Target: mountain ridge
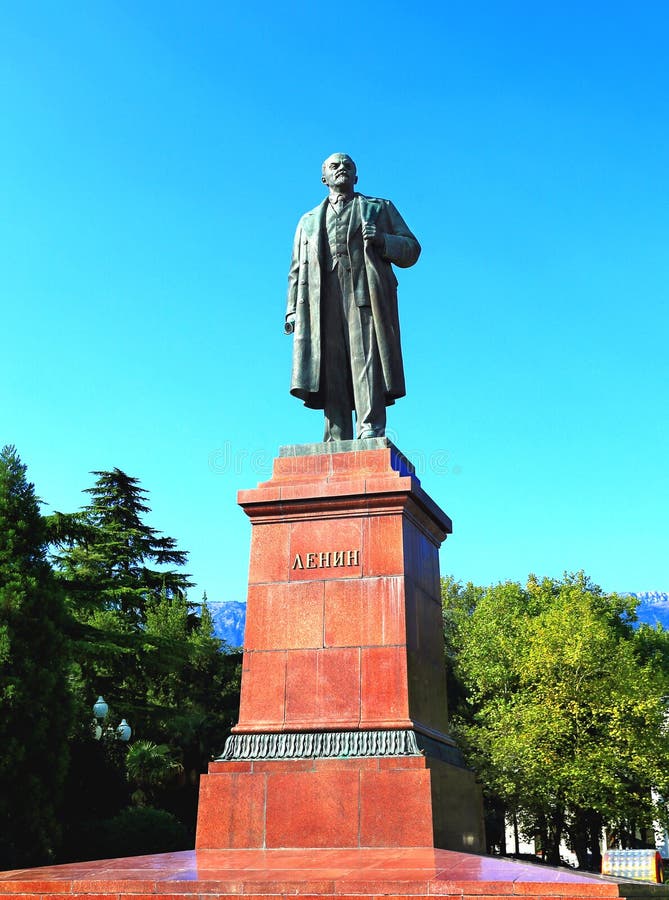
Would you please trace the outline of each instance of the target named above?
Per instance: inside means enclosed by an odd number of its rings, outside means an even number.
[[[245,623],[246,617],[246,603],[241,601],[206,601],[213,619],[215,636],[224,642],[227,650],[237,649],[243,647]],[[663,629],[669,630],[669,592],[655,591],[625,592],[625,596],[635,597],[639,602],[637,609],[638,624],[647,624],[651,626],[661,625]]]

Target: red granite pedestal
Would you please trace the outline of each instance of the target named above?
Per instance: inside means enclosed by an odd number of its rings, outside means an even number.
[[[408,463],[395,448],[383,441],[334,453],[330,447],[310,455],[295,447],[276,460],[272,480],[239,497],[253,524],[240,720],[222,756],[202,779],[197,841],[194,851],[56,866],[0,873],[0,893],[16,900],[130,900],[255,897],[265,900],[299,894],[305,900],[398,900],[434,896],[489,900],[493,898],[669,898],[669,888],[459,852],[483,849],[480,797],[472,773],[465,768],[448,733],[443,673],[437,549],[451,528],[449,518],[426,496]]]
[[[202,778],[196,847],[201,848],[291,848],[434,847],[482,852],[484,839],[480,790],[448,733],[438,550],[452,526],[449,518],[422,489],[410,463],[384,438],[371,442],[323,445],[281,449],[271,480],[239,495],[239,502],[252,521],[251,551],[240,716],[224,757]]]

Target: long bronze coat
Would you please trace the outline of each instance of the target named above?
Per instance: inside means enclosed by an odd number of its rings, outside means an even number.
[[[339,263],[350,265],[356,305],[371,307],[384,382],[385,401],[387,406],[406,393],[400,341],[400,332],[397,303],[397,282],[391,263],[403,268],[413,265],[420,255],[420,245],[392,203],[387,200],[355,194],[347,239],[348,259]],[[327,199],[299,220],[294,242],[288,281],[287,315],[295,314],[292,376],[290,392],[312,408],[324,408],[321,363],[321,293],[323,280],[325,228]],[[375,223],[385,237],[385,248],[379,251],[362,238],[362,221]]]

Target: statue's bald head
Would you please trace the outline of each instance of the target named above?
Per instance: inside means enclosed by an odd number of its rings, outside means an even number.
[[[352,166],[355,173],[357,170],[355,163],[349,155],[344,153],[333,153],[323,162],[322,167],[322,174],[325,175],[326,167],[332,162],[336,160],[348,160]]]
[[[357,171],[355,163],[349,155],[344,153],[333,153],[322,163],[322,182],[328,186],[331,190],[344,193],[352,192],[354,186],[357,182]]]

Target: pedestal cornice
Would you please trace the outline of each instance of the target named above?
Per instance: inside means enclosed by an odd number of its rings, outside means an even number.
[[[405,514],[439,547],[452,530],[451,519],[422,488],[410,462],[385,437],[370,441],[353,441],[283,447],[275,461],[272,479],[259,484],[256,488],[238,492],[238,503],[253,522],[266,523],[281,521],[296,521],[318,515],[325,519],[364,515]],[[329,452],[317,452],[326,447]],[[370,448],[370,444],[382,446]]]

